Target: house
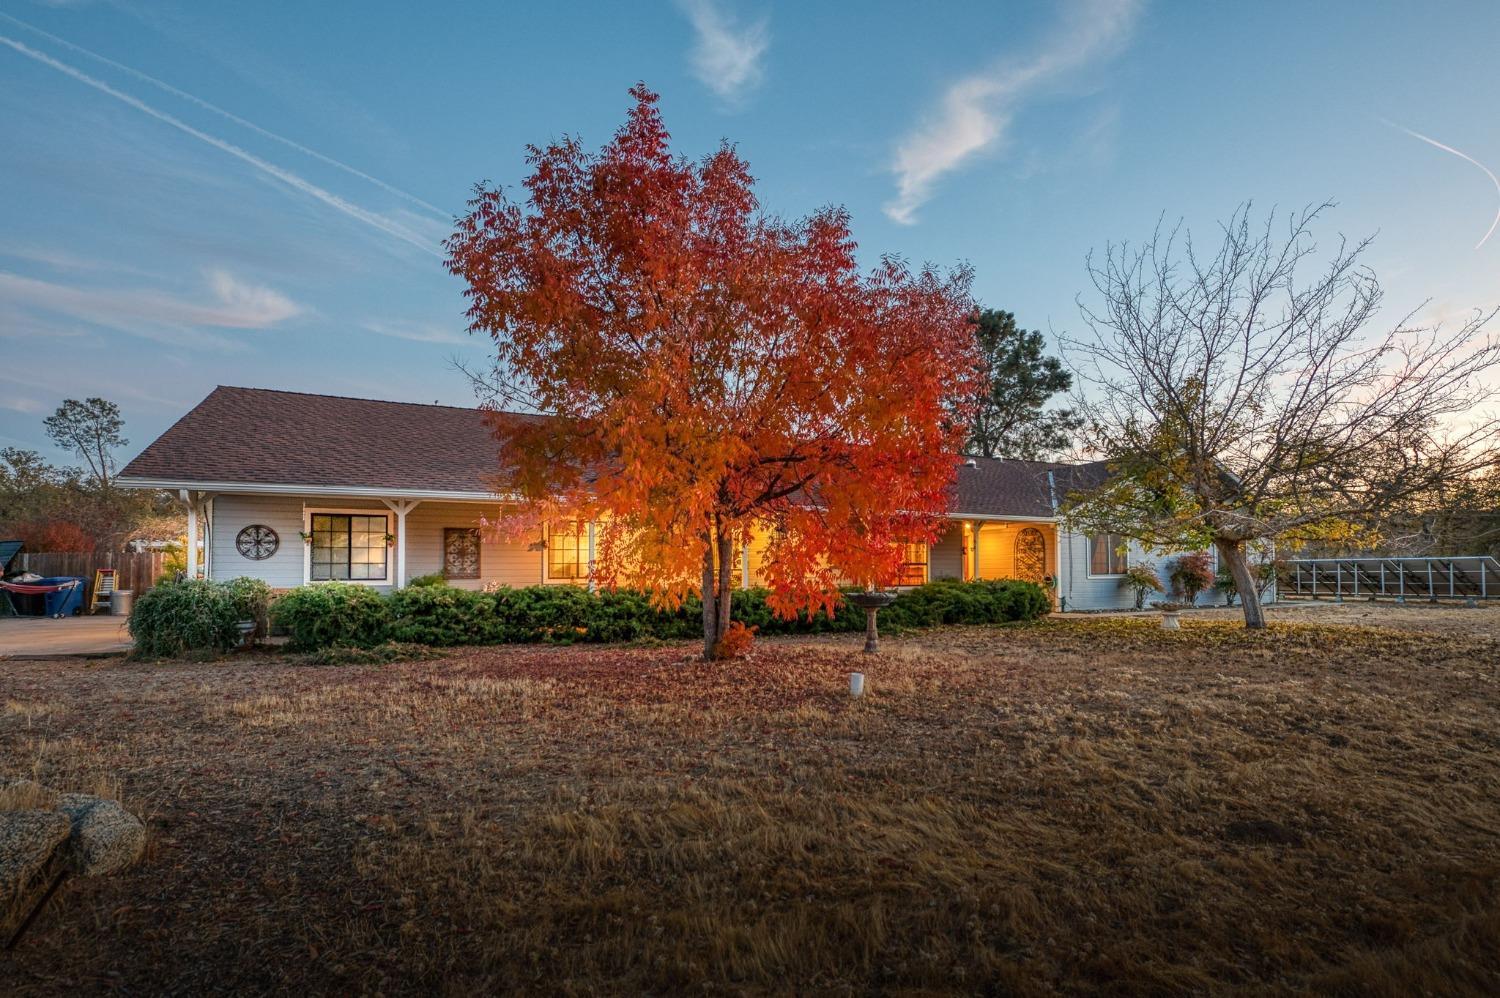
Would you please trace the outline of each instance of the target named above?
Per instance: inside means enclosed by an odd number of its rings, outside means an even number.
[[[502,457],[478,409],[220,386],[123,468],[116,480],[121,486],[172,490],[187,504],[191,536],[202,530],[203,574],[216,580],[251,575],[278,589],[337,579],[391,589],[423,574],[442,573],[454,586],[587,584],[594,540],[589,525],[559,524],[533,539],[503,540],[481,529],[481,517],[494,517],[502,501],[489,482]],[[1134,595],[1120,583],[1126,565],[1165,560],[1116,535],[1083,536],[1062,527],[1057,506],[1070,491],[1099,483],[1105,473],[1104,462],[1078,464],[975,458],[961,460],[948,528],[936,544],[909,546],[904,583],[915,584],[940,578],[1057,580],[1057,596],[1065,609],[1128,608]],[[740,583],[750,587],[761,580],[754,542],[741,552]],[[189,575],[198,574],[196,545],[189,545]]]

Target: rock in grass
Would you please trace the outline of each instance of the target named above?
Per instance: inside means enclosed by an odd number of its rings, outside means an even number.
[[[60,794],[58,800],[58,809],[71,820],[71,836],[65,848],[66,857],[71,873],[84,876],[108,874],[124,869],[139,858],[144,848],[145,832],[142,823],[115,801],[79,794]]]
[[[27,916],[48,887],[58,864],[56,857],[71,831],[71,822],[67,816],[58,812],[37,810],[0,811],[0,944],[4,943]]]

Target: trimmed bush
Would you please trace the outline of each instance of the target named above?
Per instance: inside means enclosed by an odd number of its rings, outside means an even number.
[[[389,597],[390,623],[388,634],[394,642],[439,646],[498,643],[506,640],[500,619],[497,615],[495,595],[440,585],[424,585],[398,590]]]
[[[1050,611],[1050,599],[1040,585],[1017,580],[988,580],[969,582],[957,580],[938,580],[902,593],[893,604],[880,613],[879,623],[892,631],[949,624],[996,624],[1036,619]],[[860,629],[864,625],[861,612]]]
[[[430,573],[410,579],[407,583],[407,588],[416,587],[444,587],[448,586],[448,581],[442,573]]]
[[[625,590],[593,592],[571,585],[506,588],[490,593],[434,585],[406,588],[383,598],[367,587],[330,583],[295,590],[278,600],[273,613],[278,624],[289,631],[295,648],[310,649],[336,645],[373,645],[385,640],[434,646],[513,643],[604,643],[695,638],[701,634],[702,601],[691,597],[676,609],[656,607],[647,593]],[[967,582],[942,580],[908,590],[880,614],[881,628],[889,632],[947,624],[994,624],[1037,619],[1050,610],[1050,599],[1039,585],[1013,580]],[[859,632],[865,628],[864,612],[844,601],[831,616],[821,612],[786,620],[771,613],[766,589],[735,590],[731,608],[731,621],[759,635]]]
[[[305,586],[287,592],[277,600],[272,611],[276,624],[288,632],[292,648],[310,650],[336,645],[373,646],[386,640],[391,622],[391,608],[389,602],[371,587],[356,584],[331,582]]]
[[[238,584],[254,580],[237,580],[229,584],[191,579],[161,582],[146,592],[136,601],[127,626],[135,644],[135,654],[145,657],[172,657],[188,652],[226,652],[239,643],[241,636],[236,625],[241,619],[255,619],[241,614],[249,605],[249,589]]]

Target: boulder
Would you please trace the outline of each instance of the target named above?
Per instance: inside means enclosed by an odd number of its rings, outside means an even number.
[[[33,810],[0,811],[0,945],[10,939],[48,892],[63,867],[60,848],[70,835],[73,824],[67,815],[53,811]]]
[[[118,802],[81,794],[59,794],[57,807],[71,822],[71,835],[63,849],[69,872],[83,876],[111,874],[120,871],[136,861],[142,854],[145,842],[145,830],[140,820],[125,810]]]

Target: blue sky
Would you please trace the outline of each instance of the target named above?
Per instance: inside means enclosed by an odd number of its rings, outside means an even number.
[[[1386,284],[1390,316],[1413,309],[1450,322],[1500,301],[1500,231],[1476,249],[1500,208],[1500,190],[1481,165],[1500,172],[1499,2],[1213,4],[1110,0],[912,4],[699,0],[630,4],[359,4],[256,3],[0,2],[0,445],[35,447],[55,459],[40,422],[65,396],[105,395],[123,405],[133,454],[219,383],[460,404],[473,400],[452,359],[483,361],[486,344],[466,337],[460,284],[441,269],[437,246],[475,181],[519,182],[524,145],[572,132],[595,147],[621,122],[637,79],[656,89],[679,150],[697,156],[729,137],[749,160],[768,210],[798,216],[830,202],[847,205],[867,259],[887,251],[938,264],[972,263],[981,302],[1013,310],[1025,326],[1076,333],[1085,254],[1111,240],[1144,238],[1164,212],[1206,233],[1246,198],[1265,207],[1337,200],[1322,234],[1379,235],[1368,260]]]

